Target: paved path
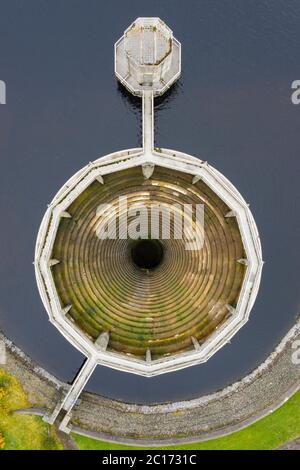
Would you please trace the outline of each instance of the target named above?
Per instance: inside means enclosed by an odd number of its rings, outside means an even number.
[[[298,439],[291,441],[290,441],[284,445],[279,447],[278,450],[300,450],[300,436]]]

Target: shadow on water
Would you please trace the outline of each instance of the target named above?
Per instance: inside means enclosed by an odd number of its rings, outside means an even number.
[[[135,117],[138,130],[137,137],[140,146],[142,146],[142,99],[139,97],[132,94],[118,81],[116,86],[118,93],[128,112],[132,113]],[[155,111],[154,116],[154,137],[157,133],[158,129],[158,124],[160,113],[162,113],[166,110],[171,109],[171,105],[178,95],[183,93],[183,79],[181,76],[178,81],[162,95],[155,97],[154,104]]]
[[[142,114],[142,99],[139,97],[132,94],[119,82],[117,82],[117,86],[118,94],[121,98],[122,101],[125,106],[127,111],[131,113],[135,116],[137,131],[137,135],[138,147],[142,147],[143,143],[142,142],[142,122],[141,118]]]

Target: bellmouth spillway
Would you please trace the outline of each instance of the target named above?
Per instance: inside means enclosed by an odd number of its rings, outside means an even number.
[[[172,32],[159,18],[138,18],[115,44],[115,73],[118,80],[133,94],[143,99],[143,147],[118,151],[91,162],[72,177],[60,190],[49,205],[41,224],[36,243],[35,268],[38,288],[50,320],[69,341],[86,356],[87,360],[66,396],[47,420],[53,423],[62,408],[68,414],[97,364],[149,377],[205,362],[223,346],[247,321],[258,292],[263,264],[259,234],[249,207],[239,192],[224,176],[205,161],[178,151],[154,147],[154,98],[163,94],[181,75],[181,45]],[[174,229],[169,238],[149,235],[149,227],[134,240],[120,235],[112,239],[97,236],[100,205],[113,207],[114,222],[119,229],[123,216],[131,217],[133,208],[161,207],[167,204],[178,208],[188,205],[202,204],[204,208],[203,245],[198,250],[187,250],[185,240],[174,237]],[[118,203],[126,198],[126,206]],[[157,218],[155,228],[161,219]]]

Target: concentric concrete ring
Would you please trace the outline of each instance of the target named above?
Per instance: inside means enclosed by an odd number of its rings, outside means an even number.
[[[61,218],[51,257],[61,261],[52,267],[53,278],[62,306],[72,306],[67,314],[72,318],[77,326],[94,341],[105,331],[109,332],[110,338],[108,349],[145,358],[148,348],[153,359],[166,355],[194,349],[192,337],[202,343],[229,315],[227,305],[236,306],[244,277],[246,267],[237,261],[245,257],[241,236],[236,219],[225,217],[229,210],[228,206],[201,181],[193,185],[191,176],[157,167],[151,179],[145,181],[140,167],[106,176],[104,186],[95,180],[68,208],[69,218]],[[204,204],[204,247],[200,250],[192,251],[186,250],[185,241],[173,239],[174,234],[171,229],[171,240],[161,240],[165,254],[160,265],[153,270],[142,270],[135,266],[130,255],[131,240],[125,239],[102,240],[98,238],[97,231],[99,223],[99,204],[110,204],[117,208],[117,222],[120,215],[119,196],[127,196],[127,209],[140,202],[147,207],[159,204]]]

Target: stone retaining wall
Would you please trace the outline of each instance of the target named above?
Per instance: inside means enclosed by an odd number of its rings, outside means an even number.
[[[283,403],[300,388],[300,365],[293,364],[291,357],[294,350],[292,346],[293,342],[300,339],[300,325],[298,321],[284,338],[273,353],[257,369],[240,381],[216,393],[192,400],[160,405],[143,406],[127,404],[104,398],[98,395],[86,392],[81,395],[81,401],[73,411],[71,422],[72,430],[95,438],[120,442],[143,445],[163,445],[204,440],[230,433],[248,425],[271,412]],[[51,411],[55,406],[62,392],[67,390],[68,386],[60,382],[41,368],[36,365],[9,341],[5,339],[7,347],[7,364],[3,367],[16,376],[22,383],[34,405],[45,407],[45,411]]]

